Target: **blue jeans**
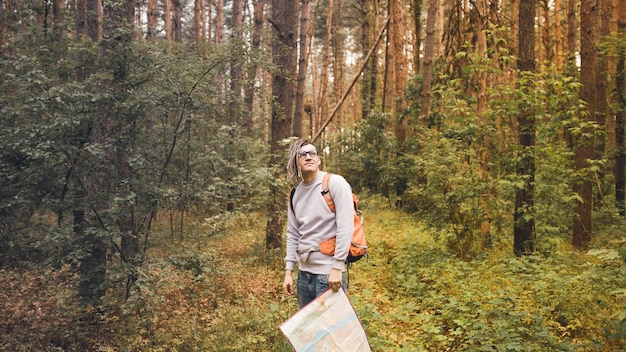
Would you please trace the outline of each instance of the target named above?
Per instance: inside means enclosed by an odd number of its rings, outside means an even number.
[[[300,271],[298,274],[297,285],[298,303],[300,308],[302,308],[329,289],[328,279],[329,275],[323,274],[313,274],[308,272]],[[345,272],[342,275],[342,282],[343,288],[347,293],[347,286]]]

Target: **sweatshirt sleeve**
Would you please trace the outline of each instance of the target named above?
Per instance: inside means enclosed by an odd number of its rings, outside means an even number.
[[[294,214],[293,210],[289,204],[288,206],[288,216],[286,236],[286,249],[285,266],[285,270],[294,270],[297,261],[297,257],[296,253],[298,248],[298,243],[299,237],[297,229],[297,221]]]
[[[329,189],[335,204],[336,220],[336,247],[332,267],[336,269],[343,269],[345,261],[348,255],[354,229],[354,208],[353,204],[352,191],[351,187],[344,177],[334,174],[330,179],[329,184]]]

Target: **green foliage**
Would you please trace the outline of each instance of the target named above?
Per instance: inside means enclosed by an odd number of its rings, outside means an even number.
[[[510,253],[495,249],[481,260],[465,261],[449,256],[444,247],[435,242],[421,224],[404,215],[379,208],[368,220],[372,253],[371,264],[356,268],[353,292],[351,298],[365,327],[374,350],[396,351],[411,350],[483,351],[596,350],[619,350],[626,347],[620,337],[623,332],[623,307],[626,300],[622,288],[625,284],[623,249],[592,250],[588,255],[569,251],[560,244],[558,252],[548,258],[537,256],[517,258]]]
[[[146,300],[140,293],[149,287],[143,275],[156,265],[167,266],[150,256],[151,246],[181,238],[197,225],[215,223],[205,220],[217,217],[225,224],[239,214],[247,214],[264,206],[268,181],[266,146],[256,138],[243,136],[237,126],[238,114],[228,109],[228,96],[218,83],[236,52],[215,50],[210,57],[200,57],[187,47],[171,45],[169,55],[158,44],[136,42],[113,50],[89,42],[49,42],[42,38],[29,38],[29,45],[23,45],[26,38],[13,38],[0,60],[0,118],[4,127],[0,133],[0,262],[2,268],[20,268],[42,274],[65,266],[71,275],[84,273],[72,283],[90,281],[88,270],[81,271],[96,253],[103,253],[92,267],[107,275],[96,286],[108,293],[93,306],[76,304],[77,310],[68,311],[68,318],[91,322],[75,326],[81,334],[59,333],[50,347],[90,349],[101,332],[97,326],[103,322],[114,324],[123,317],[146,326],[145,314],[136,308],[119,313],[125,298]],[[70,290],[59,293],[63,302],[82,302]],[[198,258],[184,250],[185,261],[190,263]],[[75,219],[84,212],[86,221],[76,226]],[[219,225],[210,235],[221,233],[228,225]]]

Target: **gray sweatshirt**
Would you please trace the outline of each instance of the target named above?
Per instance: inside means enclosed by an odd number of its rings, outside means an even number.
[[[331,268],[339,269],[343,271],[354,229],[354,212],[351,185],[341,176],[334,174],[330,177],[329,188],[336,207],[335,214],[329,209],[321,193],[321,185],[323,176],[326,172],[319,171],[315,180],[308,184],[300,183],[296,188],[292,201],[294,210],[289,206],[287,227],[286,260],[286,270],[294,270],[297,261],[299,270],[316,274],[330,274]],[[299,255],[298,251],[318,246],[321,242],[337,236],[337,242],[334,256],[326,255],[319,252],[312,252],[308,255]]]

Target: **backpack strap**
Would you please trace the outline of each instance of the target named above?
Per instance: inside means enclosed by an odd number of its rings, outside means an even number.
[[[296,189],[297,188],[293,187],[290,192],[289,198],[291,211],[295,214],[295,211],[293,205],[293,197],[295,193]]]
[[[324,198],[325,201],[331,211],[331,212],[335,212],[335,204],[331,194],[330,195],[329,182],[330,177],[332,174],[327,172],[323,177],[322,184],[322,189],[321,193]]]

